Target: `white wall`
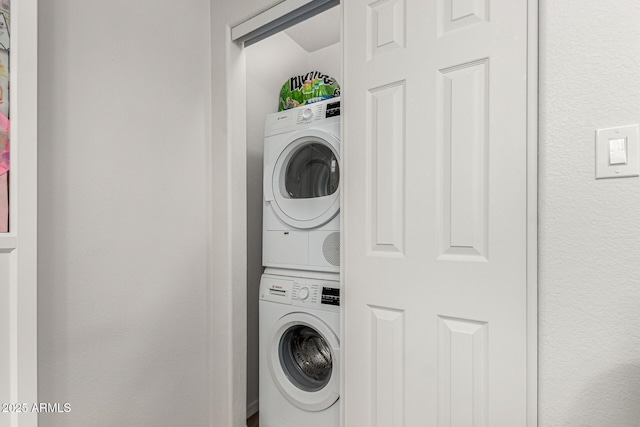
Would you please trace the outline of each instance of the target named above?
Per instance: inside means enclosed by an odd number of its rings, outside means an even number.
[[[337,79],[339,84],[342,85],[342,58],[341,43],[336,43],[309,53],[308,58],[309,70],[317,70]]]
[[[266,115],[278,111],[280,88],[291,76],[303,74],[312,70],[317,70],[331,75],[339,79],[341,74],[341,52],[339,43],[310,53],[305,50],[284,33],[279,33],[246,49],[247,91],[247,250],[247,309],[248,313],[247,330],[247,411],[250,416],[258,407],[258,296],[260,277],[263,271],[262,264],[263,151],[264,125]]]
[[[640,221],[640,178],[594,180],[594,129],[640,123],[640,3],[636,0],[570,0],[564,1],[540,0],[540,131],[539,342],[539,389],[540,427],[569,426],[638,426],[640,422]]]
[[[41,414],[40,426],[202,426],[210,424],[209,311],[210,173],[207,161],[210,141],[210,24],[208,0],[167,1],[163,0],[112,1],[60,0],[40,2],[39,186],[39,401],[71,403],[70,414]]]

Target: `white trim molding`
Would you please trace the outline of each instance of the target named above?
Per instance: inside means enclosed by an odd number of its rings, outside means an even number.
[[[9,387],[0,392],[7,397],[10,404],[26,404],[29,410],[25,413],[0,414],[0,426],[21,427],[34,427],[38,425],[37,412],[30,412],[31,405],[38,403],[37,378],[37,164],[37,42],[38,5],[37,0],[12,1],[11,20],[10,74],[11,82],[11,143],[10,216],[9,233],[0,237],[0,256],[5,257],[10,271],[0,272],[1,276],[9,278],[8,283],[4,280],[0,283],[0,293],[7,296],[8,315],[4,315],[0,321],[0,338],[9,342],[0,344],[0,368],[0,385]]]
[[[534,427],[538,426],[538,125],[538,99],[539,77],[538,73],[539,55],[538,41],[539,37],[539,0],[528,0],[528,31],[527,124],[527,249],[527,427]]]

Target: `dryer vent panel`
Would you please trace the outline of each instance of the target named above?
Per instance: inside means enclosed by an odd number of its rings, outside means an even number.
[[[334,232],[327,235],[323,243],[323,253],[324,257],[328,263],[334,266],[340,266],[340,232]]]

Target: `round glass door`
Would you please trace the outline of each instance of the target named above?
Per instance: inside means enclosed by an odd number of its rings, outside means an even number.
[[[337,157],[334,153],[327,145],[319,143],[311,143],[301,147],[295,152],[291,156],[286,168],[285,179],[285,189],[290,198],[295,199],[303,199],[328,196],[334,194],[338,189],[340,174]]]
[[[283,149],[274,166],[272,178],[273,210],[280,219],[288,225],[297,228],[306,229],[318,227],[330,221],[339,212],[339,187],[340,181],[339,142],[335,136],[323,131],[315,129],[306,131],[295,135]]]
[[[307,411],[319,411],[329,408],[339,399],[340,383],[339,377],[340,367],[340,356],[339,341],[334,331],[321,319],[310,314],[299,312],[294,312],[281,317],[274,326],[269,337],[266,351],[268,368],[275,385],[285,398],[296,406]]]
[[[317,392],[327,385],[331,377],[333,364],[330,346],[318,331],[305,325],[297,325],[289,328],[283,335],[280,341],[279,356],[281,366],[285,374],[294,385],[305,392]]]

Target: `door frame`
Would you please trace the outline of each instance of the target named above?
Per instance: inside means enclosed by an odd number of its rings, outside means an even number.
[[[246,96],[245,50],[232,41],[231,28],[235,23],[225,18],[225,38],[216,42],[215,28],[212,32],[212,99],[221,99],[217,106],[213,103],[211,166],[212,202],[211,252],[212,260],[211,305],[216,299],[225,303],[221,306],[212,307],[211,322],[221,322],[212,328],[211,353],[212,380],[226,372],[227,381],[212,386],[212,397],[219,399],[212,409],[212,420],[230,420],[229,425],[244,427],[246,392],[246,286],[236,286],[246,280]],[[527,427],[537,426],[538,420],[538,155],[538,36],[539,0],[528,0],[527,153],[527,408]],[[228,328],[224,342],[229,348],[218,348],[224,328]],[[224,52],[224,60],[216,66],[215,53]],[[228,231],[221,235],[215,231],[221,228]],[[341,30],[344,34],[344,15]],[[214,203],[222,199],[227,203]],[[341,381],[341,394],[345,383]]]
[[[538,116],[539,60],[539,0],[528,0],[528,17],[527,42],[528,46],[527,59],[527,161],[527,427],[534,427],[538,425],[538,148],[538,136],[539,120]]]
[[[4,315],[0,327],[0,337],[8,340],[0,348],[0,369],[2,373],[0,380],[8,389],[8,404],[25,404],[23,413],[13,412],[0,420],[14,427],[33,427],[38,425],[38,414],[31,411],[31,405],[38,403],[37,376],[38,365],[37,352],[37,129],[38,124],[37,97],[38,72],[37,67],[38,25],[38,0],[12,1],[11,14],[10,76],[11,80],[11,149],[9,233],[0,234],[0,256],[9,257],[9,283],[0,283],[8,297],[9,312]]]

